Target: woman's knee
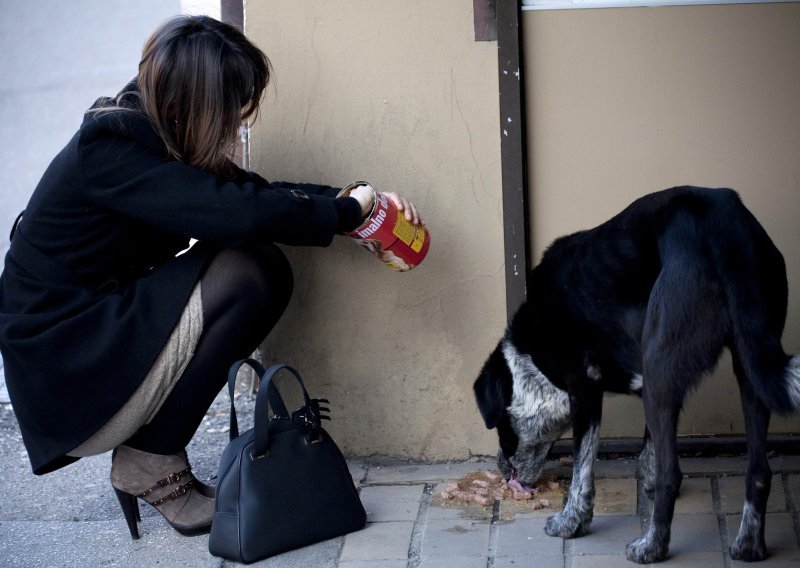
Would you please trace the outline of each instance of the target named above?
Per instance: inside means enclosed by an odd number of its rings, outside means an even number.
[[[293,290],[293,276],[291,267],[283,252],[274,245],[267,245],[258,248],[242,250],[234,249],[225,249],[219,252],[211,262],[202,279],[201,289],[205,317],[212,319],[223,312],[240,311],[243,316],[251,315],[262,317],[268,312],[282,313],[289,301]]]

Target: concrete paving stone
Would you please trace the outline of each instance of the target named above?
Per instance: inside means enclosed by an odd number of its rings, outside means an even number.
[[[573,555],[571,559],[571,564],[572,568],[630,568],[636,565],[627,560],[625,556],[624,549],[621,554],[608,554],[588,555],[584,554],[578,555]]]
[[[422,536],[421,559],[438,559],[454,557],[486,557],[489,539],[490,525],[485,522],[450,520],[428,521]]]
[[[637,513],[637,483],[636,479],[595,479],[595,486],[596,491],[594,513],[595,516],[606,515],[632,515]]]
[[[725,558],[721,553],[713,552],[680,552],[676,553],[670,550],[666,565],[675,568],[723,568],[725,565]]]
[[[487,566],[487,556],[477,557],[454,556],[446,558],[423,558],[419,564],[419,568],[484,568]]]
[[[782,455],[777,458],[779,465],[779,471],[796,472],[800,472],[800,455]],[[778,470],[775,467],[774,470]],[[772,464],[772,461],[769,462]]]
[[[340,561],[400,560],[407,560],[408,553],[414,522],[383,522],[381,523],[369,523],[366,528],[360,531],[346,535]]]
[[[798,545],[797,536],[794,529],[794,522],[790,513],[769,513],[766,515],[765,538],[768,550],[776,550],[780,549],[791,550],[798,550]],[[734,542],[740,526],[742,517],[741,515],[727,515],[728,538],[730,543]]]
[[[419,509],[420,501],[423,495],[424,485],[400,486],[379,486],[362,488],[360,494],[362,503],[367,513],[368,522],[407,521],[415,522]]]
[[[407,560],[384,560],[378,561],[372,560],[370,561],[349,561],[339,562],[338,568],[407,568],[408,562]],[[316,567],[312,564],[305,568]]]
[[[522,557],[535,558],[540,555],[549,556],[560,556],[563,552],[563,539],[551,537],[543,531],[547,519],[539,518],[522,518],[506,523],[497,523],[497,544],[495,557]]]
[[[675,555],[690,552],[701,552],[722,551],[722,544],[718,520],[716,514],[679,514],[675,513],[671,529],[670,552]]]
[[[788,491],[788,496],[791,502],[795,511],[800,511],[800,475],[796,474],[787,475],[786,483],[786,487]]]
[[[738,567],[738,568],[751,567],[757,565],[761,568],[797,568],[800,564],[800,551],[782,550],[777,550],[773,551],[769,551],[769,556],[763,561],[756,564],[747,562],[733,561],[730,564],[731,568]]]
[[[747,464],[747,458],[744,456],[734,456],[732,457],[696,458],[680,458],[680,469],[684,475],[713,474],[740,475],[745,475]]]
[[[468,473],[475,471],[496,470],[496,463],[493,459],[467,462],[432,464],[373,465],[369,467],[366,478],[365,483],[369,485],[384,484],[393,484],[435,482],[459,479]]]
[[[364,482],[366,478],[369,467],[366,463],[360,460],[347,460],[348,468],[356,487],[360,487]]]
[[[83,568],[90,566],[137,568],[149,568],[158,565],[180,568],[217,568],[222,566],[222,559],[211,556],[208,550],[208,535],[202,535],[188,538],[179,534],[170,527],[160,527],[142,533],[142,538],[138,540],[131,539],[126,527],[110,521],[71,522],[5,521],[0,524],[0,564],[5,568]]]
[[[496,568],[564,568],[565,564],[565,558],[561,555],[539,555],[534,557],[527,556],[525,557],[509,557],[495,558],[493,566]],[[593,565],[592,568],[600,567],[605,568],[603,564]]]
[[[595,479],[608,478],[626,478],[635,476],[637,467],[637,458],[619,458],[621,459],[606,460],[602,459],[595,462]]]
[[[257,568],[307,568],[311,566],[315,568],[337,568],[338,558],[342,545],[343,538],[339,537],[274,556],[248,565]],[[242,565],[228,560],[223,566],[240,566]]]
[[[641,523],[638,516],[628,515],[624,516],[605,516],[595,517],[591,524],[587,535],[571,540],[573,557],[581,555],[624,555],[627,544],[641,536]]]
[[[675,514],[705,514],[714,512],[713,497],[711,489],[711,482],[709,478],[683,478],[679,495],[676,501],[675,510]],[[651,513],[653,509],[653,501],[648,500],[648,505]]]
[[[791,465],[791,460],[787,462],[782,455],[774,455],[770,457],[768,455],[768,462],[773,473],[780,473],[784,471],[787,467]]]
[[[721,512],[726,513],[741,513],[743,506],[746,492],[744,476],[718,478],[720,497],[720,504]],[[774,476],[769,498],[767,504],[767,512],[779,512],[786,511],[786,498],[782,482],[780,477]]]

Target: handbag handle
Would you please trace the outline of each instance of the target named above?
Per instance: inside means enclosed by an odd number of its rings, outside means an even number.
[[[234,402],[235,384],[238,373],[242,365],[246,364],[250,366],[260,379],[266,372],[264,368],[257,360],[247,358],[237,361],[231,366],[228,376],[228,384],[230,403],[230,427],[229,429],[231,441],[239,435],[238,424]],[[276,386],[271,382],[268,388],[269,405],[272,407],[275,416],[288,418],[289,414]]]
[[[247,358],[236,362],[230,369],[228,379],[229,391],[231,402],[230,440],[238,436],[238,426],[236,418],[233,398],[236,375],[242,364],[249,364],[260,376],[260,384],[256,399],[254,423],[254,450],[252,454],[253,459],[264,457],[267,453],[269,445],[267,416],[270,405],[276,417],[289,418],[288,412],[277,388],[272,381],[275,375],[284,368],[292,373],[299,383],[302,389],[305,405],[310,406],[312,402],[299,373],[293,367],[282,364],[275,364],[266,369],[255,360]]]

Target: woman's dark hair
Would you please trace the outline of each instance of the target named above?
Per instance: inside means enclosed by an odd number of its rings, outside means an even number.
[[[262,95],[270,79],[271,65],[266,55],[235,28],[206,16],[178,16],[167,21],[156,30],[145,43],[139,67],[138,87],[143,109],[172,156],[184,162],[218,174],[225,174],[229,168],[231,149],[241,122],[256,117]]]

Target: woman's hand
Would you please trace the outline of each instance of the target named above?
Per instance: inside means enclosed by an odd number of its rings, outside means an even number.
[[[349,196],[356,199],[359,203],[361,207],[361,214],[362,218],[369,214],[372,209],[374,198],[374,189],[369,185],[360,185],[350,191]]]
[[[425,221],[420,216],[415,205],[404,198],[400,197],[397,193],[392,192],[384,193],[395,205],[400,212],[405,212],[405,216],[406,220],[418,226],[421,225],[425,225]]]

